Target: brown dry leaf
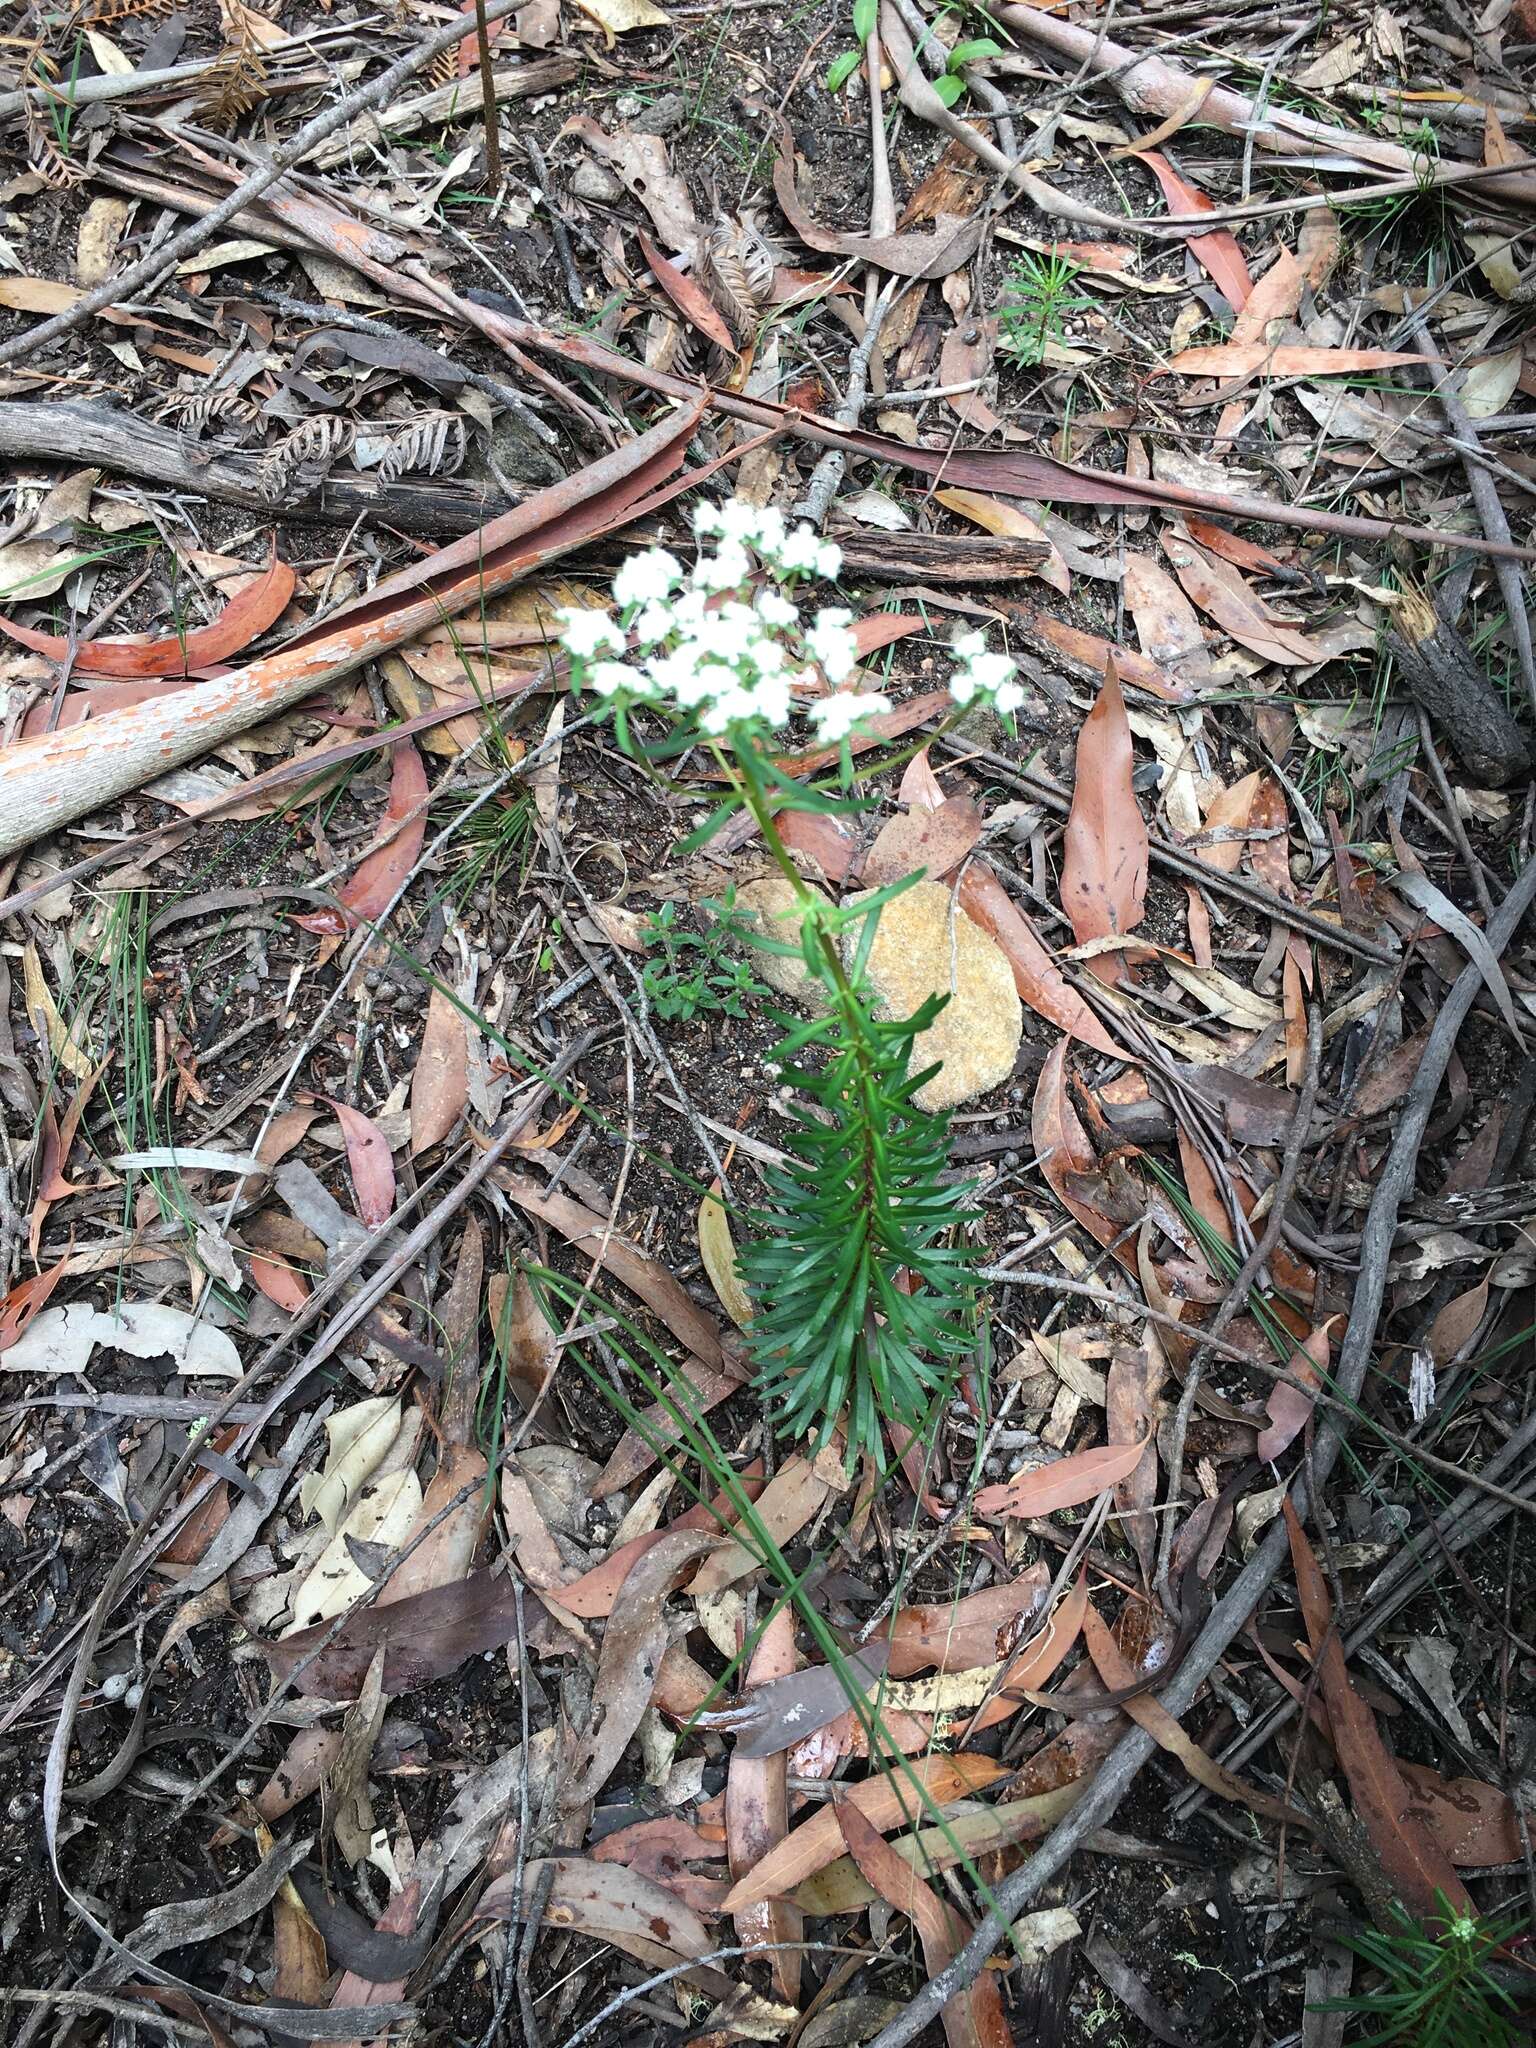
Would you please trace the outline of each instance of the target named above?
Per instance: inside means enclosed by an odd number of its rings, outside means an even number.
[[[866,887],[877,888],[921,871],[932,881],[942,880],[966,859],[980,839],[983,821],[971,799],[953,796],[932,809],[919,806],[896,814],[882,827],[864,860],[861,878]]]
[[[1262,774],[1250,808],[1248,823],[1252,834],[1274,834],[1266,837],[1252,836],[1247,843],[1249,865],[1255,877],[1288,901],[1294,896],[1294,883],[1290,872],[1288,842],[1290,815],[1284,791],[1272,776]]]
[[[833,1490],[838,1477],[834,1453],[829,1450],[819,1454],[814,1463],[798,1455],[787,1460],[758,1498],[754,1518],[781,1548],[806,1526]],[[742,1543],[731,1541],[702,1567],[690,1589],[695,1599],[717,1594],[757,1568],[762,1560]]]
[[[1219,789],[1204,808],[1203,833],[1208,835],[1220,831],[1240,835],[1250,825],[1254,803],[1263,777],[1255,770],[1229,787]],[[1204,864],[1228,874],[1235,873],[1240,864],[1245,842],[1241,835],[1213,841],[1197,841],[1193,849]]]
[[[389,1141],[374,1120],[358,1108],[323,1097],[336,1116],[343,1136],[349,1171],[356,1197],[358,1217],[373,1230],[387,1222],[394,1209],[396,1181]]]
[[[649,0],[577,0],[577,6],[603,30],[608,48],[613,48],[617,35],[645,28],[671,26],[670,17]]]
[[[719,1368],[724,1358],[718,1325],[696,1304],[667,1269],[616,1231],[599,1215],[560,1193],[549,1194],[516,1176],[497,1175],[497,1184],[517,1205],[547,1221],[578,1250],[596,1258],[655,1313],[684,1345],[707,1365]]]
[[[454,1129],[466,1106],[468,1094],[468,1049],[466,1021],[453,1001],[440,987],[432,986],[421,1038],[421,1048],[410,1085],[410,1152],[413,1159],[446,1139]]]
[[[1169,530],[1163,534],[1163,544],[1185,593],[1235,640],[1266,661],[1286,665],[1310,665],[1320,659],[1319,651],[1300,629],[1277,619],[1250,588],[1234,567],[1199,550],[1183,536]]]
[[[1240,312],[1254,289],[1240,247],[1230,230],[1220,229],[1189,236],[1186,245],[1222,290],[1235,312]],[[1187,183],[1157,151],[1143,147],[1139,160],[1155,174],[1171,212],[1184,213],[1215,212],[1214,202],[1204,193]]]
[[[1020,999],[1063,1031],[1113,1058],[1124,1056],[1088,1004],[1067,981],[1032,924],[985,861],[977,858],[968,863],[960,880],[959,903],[967,915],[1002,947],[1011,967]],[[900,799],[915,808],[920,804],[935,809],[946,800],[924,749],[908,764],[900,786]]]
[[[1101,691],[1078,736],[1073,800],[1065,831],[1061,899],[1079,943],[1133,931],[1143,918],[1148,859],[1148,837],[1132,784],[1133,749],[1123,696],[1112,662]],[[1127,972],[1120,954],[1105,954],[1089,961],[1090,970],[1106,982],[1124,980]]]
[[[1329,1332],[1336,1317],[1312,1330],[1287,1362],[1289,1373],[1315,1390],[1309,1394],[1281,1379],[1272,1382],[1265,1402],[1269,1425],[1257,1436],[1256,1453],[1265,1462],[1276,1460],[1300,1433],[1313,1413],[1316,1389],[1320,1387],[1330,1360]]]
[[[541,1880],[552,1877],[543,1919],[545,1927],[577,1932],[625,1952],[652,1969],[666,1970],[708,1955],[718,1946],[700,1916],[664,1887],[621,1863],[604,1863],[570,1854],[544,1861],[532,1859],[522,1871],[523,1891],[518,1897],[516,1869],[492,1881],[476,1908],[477,1918],[520,1920],[541,1891]],[[726,1997],[734,1987],[722,1972],[702,1964],[687,1971],[682,1981],[698,1985],[716,1997]]]
[[[1517,1862],[1523,1857],[1518,1816],[1510,1795],[1482,1781],[1468,1778],[1448,1779],[1428,1766],[1400,1762],[1397,1767],[1415,1800],[1415,1811],[1453,1864],[1460,1869]]]
[[[1442,1892],[1451,1910],[1475,1919],[1477,1911],[1446,1855],[1430,1834],[1414,1806],[1413,1795],[1384,1744],[1372,1714],[1350,1680],[1324,1576],[1289,1498],[1281,1504],[1289,1533],[1299,1601],[1330,1722],[1335,1750],[1348,1778],[1356,1812],[1392,1884],[1410,1913],[1424,1921],[1438,1918],[1444,1910],[1436,1896]]]
[[[1480,1326],[1486,1312],[1490,1281],[1485,1277],[1476,1285],[1455,1297],[1438,1311],[1424,1339],[1425,1346],[1439,1369],[1445,1369],[1470,1341]]]
[[[635,1870],[670,1891],[693,1910],[707,1917],[717,1915],[730,1885],[722,1864],[716,1861],[719,1845],[678,1817],[669,1817],[639,1822],[599,1839],[590,1849],[596,1862],[616,1862]],[[696,1862],[709,1866],[702,1872],[688,1867]]]
[[[1141,652],[1187,690],[1202,690],[1211,680],[1212,663],[1205,636],[1192,605],[1162,566],[1147,556],[1129,551],[1125,557],[1124,601],[1134,621]],[[1118,673],[1121,657],[1113,657]]]
[[[1006,1802],[988,1809],[954,1815],[941,1827],[936,1825],[895,1837],[889,1845],[902,1860],[928,1873],[950,1868],[963,1857],[980,1858],[1020,1842],[1041,1839],[1081,1796],[1081,1786],[1073,1785],[1029,1799]],[[795,1890],[794,1899],[808,1914],[845,1914],[864,1910],[877,1895],[850,1856],[839,1857]]]
[[[1044,1563],[1031,1567],[1016,1578],[946,1604],[908,1606],[898,1611],[889,1625],[887,1668],[892,1678],[902,1678],[930,1667],[942,1671],[955,1671],[996,1662],[1003,1653],[1002,1637],[1016,1635],[1020,1626],[1033,1617],[1047,1594],[1051,1575]]]
[[[934,495],[940,503],[985,530],[998,536],[1043,541],[1050,547],[1050,554],[1033,572],[1064,596],[1070,596],[1071,586],[1070,572],[1058,548],[1049,539],[1043,528],[1015,505],[969,490],[954,488],[938,490]]]
[[[981,1489],[974,1499],[978,1515],[1043,1516],[1088,1502],[1113,1487],[1134,1470],[1149,1445],[1150,1436],[1127,1444],[1111,1445],[1078,1452],[1050,1464],[1020,1472],[1006,1482]]]
[[[682,271],[658,252],[643,233],[636,236],[642,253],[662,291],[690,325],[730,356],[737,353],[736,344],[720,313],[710,298],[691,277]]]
[[[699,1557],[719,1546],[718,1534],[707,1531],[670,1532],[638,1558],[627,1577],[605,1629],[587,1731],[573,1758],[569,1808],[595,1798],[606,1784],[652,1700],[659,1665],[671,1639],[664,1603],[681,1573]]]
[[[1006,607],[1029,633],[1097,683],[1112,659],[1123,685],[1134,687],[1175,705],[1189,703],[1195,694],[1189,686],[1159,665],[1156,661],[1036,610],[1009,603]]]
[[[973,1932],[957,1910],[939,1897],[907,1862],[898,1855],[854,1805],[840,1802],[835,1810],[848,1849],[863,1876],[895,1910],[912,1920],[918,1931],[929,1978],[941,1974]],[[945,2004],[941,2016],[948,2048],[1012,2048],[1013,2034],[1003,2010],[1001,1989],[996,1974],[986,1969]]]
[[[680,250],[696,247],[702,233],[686,184],[672,170],[665,142],[658,136],[621,130],[610,136],[590,116],[578,115],[565,123],[558,139],[574,136],[588,149],[607,163],[635,199],[645,208],[665,245]],[[619,7],[628,4],[628,0],[613,0]]]
[[[1167,369],[1181,375],[1230,377],[1256,374],[1277,376],[1361,375],[1405,367],[1421,360],[1414,353],[1369,349],[1339,349],[1293,344],[1270,345],[1253,341],[1188,348],[1172,358]]]
[[[1117,1350],[1106,1375],[1106,1433],[1111,1447],[1143,1443],[1142,1455],[1129,1472],[1115,1483],[1114,1492],[1123,1532],[1135,1550],[1144,1583],[1149,1583],[1157,1544],[1157,1525],[1153,1510],[1157,1492],[1158,1458],[1155,1440],[1158,1402],[1166,1364],[1160,1347],[1150,1346],[1139,1350]]]
[[[1136,1186],[1117,1191],[1104,1172],[1068,1092],[1067,1041],[1060,1041],[1043,1063],[1032,1106],[1032,1136],[1040,1170],[1064,1207],[1102,1246],[1116,1246],[1115,1254],[1131,1273],[1137,1271],[1134,1252],[1124,1242],[1126,1227],[1134,1219],[1121,1195],[1132,1192],[1139,1204],[1136,1214],[1146,1213],[1145,1194]]]
[[[493,1340],[505,1366],[508,1385],[525,1412],[532,1408],[557,1364],[559,1351],[554,1332],[533,1291],[525,1272],[520,1267],[514,1275],[492,1274],[487,1286],[487,1303]]]
[[[1308,1815],[1248,1785],[1214,1760],[1155,1698],[1145,1693],[1124,1703],[1124,1709],[1163,1749],[1178,1758],[1196,1781],[1228,1802],[1243,1804],[1263,1817],[1287,1825],[1313,1826]],[[1136,1682],[1138,1675],[1119,1650],[1109,1630],[1091,1605],[1084,1618],[1084,1640],[1107,1690],[1120,1690]]]
[[[846,1793],[844,1803],[854,1806],[878,1831],[887,1832],[916,1822],[933,1808],[978,1793],[1008,1774],[1008,1768],[993,1759],[961,1752],[955,1755],[930,1754],[857,1785]],[[734,1914],[756,1901],[791,1894],[799,1884],[839,1856],[845,1847],[835,1812],[823,1806],[812,1814],[733,1886],[725,1908]]]
[[[773,173],[774,188],[782,212],[802,242],[821,252],[851,257],[905,277],[931,279],[943,277],[970,261],[979,245],[984,223],[980,217],[958,220],[947,214],[936,215],[934,233],[901,232],[880,236],[837,232],[821,227],[806,210],[798,195],[793,135],[787,123],[777,119],[778,150]]]
[[[702,1262],[718,1300],[738,1329],[745,1330],[752,1320],[752,1304],[741,1277],[728,1215],[721,1197],[721,1185],[717,1177],[700,1204],[697,1221],[697,1236]]]
[[[787,1749],[758,1759],[733,1755],[726,1774],[725,1817],[731,1880],[743,1877],[786,1839],[789,1825]],[[738,1940],[747,1948],[767,1944],[795,1944],[803,1938],[803,1913],[787,1899],[768,1899],[746,1906],[734,1915]],[[797,1668],[794,1610],[787,1604],[767,1623],[747,1671],[746,1694],[755,1685],[792,1676]],[[802,1957],[791,1948],[781,1949],[769,1959],[775,1990],[790,2004],[798,2004]]]

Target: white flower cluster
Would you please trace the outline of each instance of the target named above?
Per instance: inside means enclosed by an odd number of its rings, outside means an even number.
[[[827,606],[807,622],[792,594],[801,577],[835,578],[842,565],[841,551],[804,524],[791,529],[781,513],[734,499],[720,505],[700,504],[692,516],[697,537],[716,544],[712,552],[702,548],[691,573],[665,548],[652,548],[628,558],[611,586],[619,617],[597,609],[567,608],[561,615],[561,641],[571,659],[574,682],[610,702],[619,714],[642,704],[695,720],[704,733],[719,737],[741,727],[778,732],[801,707],[823,743],[840,743],[868,717],[890,708],[882,694],[844,687],[855,674],[859,658],[849,610]],[[959,663],[950,689],[959,704],[983,698],[1008,711],[1024,701],[1007,658],[987,653],[978,633],[956,644]],[[819,690],[821,677],[832,689],[797,708],[794,693]]]

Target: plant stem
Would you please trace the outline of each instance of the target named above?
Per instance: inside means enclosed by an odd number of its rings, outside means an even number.
[[[484,132],[487,184],[492,193],[499,192],[502,182],[497,106],[493,75],[485,0],[475,0],[475,29],[482,94],[482,119]]]

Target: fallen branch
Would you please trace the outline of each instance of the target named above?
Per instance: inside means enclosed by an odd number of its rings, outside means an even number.
[[[0,407],[0,461],[50,460],[95,466],[193,495],[270,515],[274,507],[259,485],[260,453],[204,448],[181,432],[102,407],[61,403],[9,402]],[[351,524],[355,520],[439,540],[469,533],[509,507],[503,493],[456,482],[405,478],[386,484],[373,474],[339,469],[305,489],[302,480],[283,498],[283,518],[309,523]]]
[[[1475,964],[1464,970],[1452,987],[1436,1019],[1368,1209],[1361,1244],[1360,1267],[1347,1327],[1333,1377],[1338,1397],[1347,1404],[1359,1401],[1382,1308],[1399,1208],[1412,1183],[1424,1134],[1458,1035],[1483,981]],[[973,1938],[948,1967],[928,1982],[900,2016],[877,2035],[870,2048],[906,2048],[985,1967],[1001,1934],[1066,1863],[1087,1836],[1108,1823],[1157,1744],[1137,1726],[1124,1736],[1073,1810],[1027,1863],[994,1888],[990,1908]],[[1175,1716],[1183,1714],[1290,1555],[1288,1531],[1277,1523],[1212,1610],[1200,1634],[1160,1701]],[[1507,895],[1486,935],[1496,957],[1505,949],[1536,899],[1536,862],[1529,862]],[[1330,1419],[1319,1429],[1311,1470],[1319,1491],[1344,1445],[1343,1428]],[[1299,1513],[1307,1510],[1307,1483],[1298,1477],[1293,1490]]]
[[[359,602],[240,670],[14,745],[0,755],[0,852],[11,852],[113,800],[334,681],[439,622],[478,604],[582,544],[628,523],[638,505],[677,471],[703,409],[697,400],[622,448],[533,497],[495,522],[382,583]]]
[[[1102,78],[1132,111],[1161,121],[1186,109],[1203,81],[1157,55],[1141,55],[1120,43],[1027,5],[1012,4],[1002,7],[999,18],[1011,30],[1085,67],[1085,74]],[[1281,156],[1307,157],[1322,149],[1337,167],[1376,170],[1418,179],[1424,167],[1414,152],[1389,139],[1348,131],[1273,104],[1261,109],[1245,95],[1218,86],[1203,95],[1199,107],[1199,122]],[[1480,191],[1528,208],[1536,206],[1536,175],[1487,175],[1482,167],[1467,167],[1478,172]]]

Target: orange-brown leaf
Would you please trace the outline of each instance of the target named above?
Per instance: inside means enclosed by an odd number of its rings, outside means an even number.
[[[982,1515],[1006,1514],[1033,1518],[1083,1504],[1111,1488],[1136,1468],[1150,1439],[1145,1436],[1138,1441],[1095,1448],[1073,1454],[1051,1464],[1023,1472],[1006,1482],[982,1489],[975,1497],[975,1510]]]
[[[1299,1599],[1332,1730],[1335,1749],[1348,1779],[1355,1809],[1389,1879],[1411,1913],[1426,1922],[1440,1915],[1437,1893],[1443,1894],[1454,1911],[1476,1918],[1476,1910],[1451,1863],[1414,1809],[1414,1798],[1381,1738],[1375,1719],[1350,1680],[1323,1573],[1290,1500],[1283,1501]]]
[[[1133,931],[1143,918],[1148,859],[1148,838],[1132,784],[1133,752],[1123,695],[1111,662],[1101,693],[1081,730],[1076,751],[1076,777],[1071,810],[1066,827],[1061,899],[1079,943]],[[1089,961],[1091,971],[1108,982],[1124,979],[1125,967],[1119,955],[1107,954]]]

